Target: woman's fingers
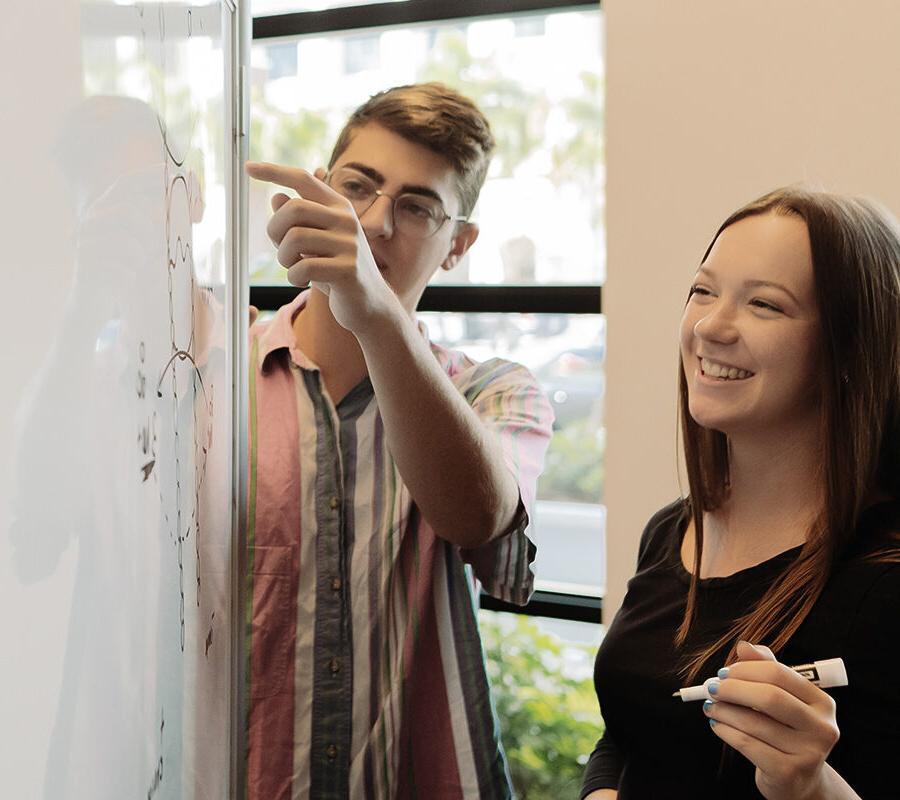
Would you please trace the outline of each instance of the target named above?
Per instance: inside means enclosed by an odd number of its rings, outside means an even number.
[[[771,684],[779,687],[806,703],[815,704],[829,697],[819,688],[794,670],[776,661],[761,660],[759,661],[740,661],[732,664],[719,673],[720,677],[724,676],[728,679],[738,679],[748,682]]]
[[[736,650],[739,661],[745,661],[762,660],[775,661],[777,660],[770,648],[764,645],[754,644],[740,639],[737,644]]]
[[[792,726],[781,721],[771,714],[751,708],[727,702],[706,703],[703,705],[707,717],[718,723],[723,723],[767,744],[784,753],[802,755],[812,749],[817,752],[829,752],[836,742],[838,737],[837,725],[825,718],[812,714],[803,715],[801,726]]]
[[[716,701],[704,703],[703,709],[716,736],[738,751],[757,767],[757,784],[773,787],[774,797],[790,797],[797,787],[808,786],[820,776],[825,760],[839,738],[834,702],[830,696],[790,668],[772,659],[771,653],[742,642],[738,647],[738,655],[743,659],[720,671],[718,680],[709,684],[709,691]]]

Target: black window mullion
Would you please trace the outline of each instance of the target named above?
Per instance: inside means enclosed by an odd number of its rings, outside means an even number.
[[[408,0],[400,3],[379,3],[322,10],[258,16],[253,19],[252,36],[254,40],[310,34],[325,33],[399,25],[440,22],[453,19],[556,11],[564,9],[600,8],[598,0]]]
[[[483,593],[480,596],[480,608],[486,610],[560,619],[598,624],[602,622],[602,598],[597,597],[540,590],[536,590],[529,601],[525,606],[517,606],[497,599]]]
[[[536,313],[559,314],[600,314],[602,309],[601,287],[594,285],[519,286],[493,286],[471,285],[450,286],[436,285],[427,286],[418,307],[418,311],[432,311],[466,313]],[[288,286],[250,286],[250,303],[263,311],[274,310],[289,302],[296,296],[298,289]]]

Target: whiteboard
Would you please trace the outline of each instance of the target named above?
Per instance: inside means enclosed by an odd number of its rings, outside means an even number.
[[[236,272],[236,93],[237,13],[232,2],[19,1],[5,10],[0,35],[4,176],[0,218],[6,314],[2,324],[0,416],[0,623],[5,640],[0,657],[2,739],[0,761],[4,798],[112,798],[226,798],[232,793],[232,618],[235,560],[235,431],[240,429],[235,387],[240,336],[234,336],[240,279]]]

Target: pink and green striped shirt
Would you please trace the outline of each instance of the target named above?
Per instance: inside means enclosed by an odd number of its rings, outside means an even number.
[[[523,367],[497,358],[478,364],[461,353],[431,344],[432,351],[451,379],[501,445],[507,465],[518,481],[522,501],[511,531],[476,550],[465,551],[437,537],[415,505],[387,449],[383,425],[370,381],[366,378],[335,406],[325,391],[318,369],[294,344],[292,321],[306,301],[303,293],[270,321],[253,326],[250,347],[250,403],[248,649],[248,779],[250,800],[423,798],[429,800],[511,797],[512,793],[485,671],[474,602],[477,581],[490,595],[523,604],[532,590],[535,548],[525,531],[551,429],[552,411],[531,374]]]

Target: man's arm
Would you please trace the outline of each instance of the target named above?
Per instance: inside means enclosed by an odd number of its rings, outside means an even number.
[[[393,310],[380,316],[357,336],[363,351],[382,417],[389,449],[412,496],[437,535],[464,548],[476,548],[509,529],[518,508],[519,490],[514,477],[504,462],[500,445],[459,392],[439,364],[413,321],[396,300]]]
[[[384,424],[389,450],[415,502],[438,536],[463,548],[477,548],[509,529],[518,511],[519,487],[503,459],[501,446],[443,371],[415,324],[379,272],[351,203],[306,171],[272,164],[247,164],[250,176],[293,188],[301,197],[292,200],[283,195],[275,197],[276,213],[269,225],[269,234],[278,247],[278,256],[294,285],[310,284],[329,295],[329,306],[337,322],[355,335],[362,349]]]

